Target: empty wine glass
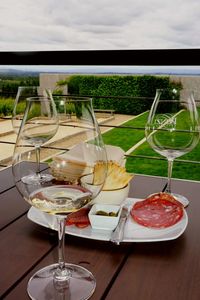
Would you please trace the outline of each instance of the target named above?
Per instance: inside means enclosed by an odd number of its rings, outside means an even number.
[[[17,188],[27,202],[34,207],[44,212],[44,217],[50,214],[54,216],[57,221],[58,231],[58,263],[53,264],[38,271],[29,281],[27,290],[29,295],[32,299],[69,299],[73,300],[84,299],[88,299],[93,293],[96,286],[96,282],[92,273],[88,270],[78,265],[65,262],[65,255],[64,240],[66,219],[69,213],[76,211],[87,205],[98,195],[102,188],[106,177],[107,167],[107,157],[101,134],[94,113],[91,99],[87,98],[72,98],[65,99],[65,107],[66,111],[70,112],[70,118],[66,118],[64,123],[60,124],[63,134],[53,147],[45,147],[43,155],[47,157],[43,161],[43,169],[53,176],[50,182],[37,181],[35,185],[22,180],[32,172],[37,173],[37,148],[27,145],[27,141],[33,142],[31,135],[27,134],[26,119],[27,121],[26,113],[21,126],[18,136],[13,157],[13,165],[12,163],[13,174]],[[33,143],[41,139],[36,136]],[[47,125],[50,131],[52,125]]]
[[[49,174],[40,173],[40,150],[42,145],[46,142],[50,140],[56,133],[58,129],[58,118],[56,109],[54,101],[51,97],[32,97],[26,99],[26,107],[24,117],[21,124],[23,128],[20,132],[20,136],[18,136],[18,139],[23,141],[24,144],[21,146],[28,145],[33,145],[35,149],[36,161],[36,173],[35,170],[24,176],[20,179],[27,184],[37,184],[38,181],[45,182],[51,180],[52,176]]]
[[[199,140],[198,115],[194,97],[194,92],[186,89],[177,89],[174,88],[170,89],[158,89],[153,103],[149,113],[148,120],[145,129],[146,137],[149,145],[157,152],[168,159],[168,180],[166,190],[166,192],[171,193],[171,182],[172,170],[174,159],[183,155],[191,151],[197,144]],[[186,206],[188,204],[188,200],[182,195],[173,194]]]
[[[15,98],[14,106],[12,114],[12,125],[13,129],[17,135],[24,115],[26,104],[26,99],[31,97],[48,96],[48,92],[49,93],[51,92],[46,89],[38,86],[19,86],[18,89],[17,94]]]

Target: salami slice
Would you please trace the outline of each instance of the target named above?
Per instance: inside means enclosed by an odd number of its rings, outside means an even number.
[[[133,206],[130,213],[133,219],[139,224],[147,227],[154,228],[165,228],[173,225],[177,223],[183,216],[183,205],[175,199],[172,195],[165,193],[158,193],[150,196],[146,200],[136,202]]]

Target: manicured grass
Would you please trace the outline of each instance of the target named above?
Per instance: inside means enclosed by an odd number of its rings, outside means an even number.
[[[105,144],[108,144],[121,147],[124,151],[125,151],[129,150],[132,146],[139,142],[145,136],[144,129],[143,129],[147,119],[148,113],[145,113],[123,124],[123,126],[128,127],[130,128],[115,128],[103,134],[103,139]],[[140,129],[134,129],[130,127],[142,128]]]
[[[150,148],[146,141],[145,143],[141,145],[141,146],[131,153],[134,157],[129,159],[128,157],[126,167],[129,172],[144,174],[159,176],[167,176],[167,160],[163,157]],[[176,178],[185,179],[196,180],[200,181],[200,164],[191,163],[179,162],[175,160],[173,168],[173,177]],[[187,160],[196,161],[200,162],[200,142],[193,151],[187,154],[186,154],[179,158],[179,160]],[[152,156],[158,158],[159,156],[163,160],[152,159],[138,158],[134,155],[139,155]]]
[[[151,148],[146,141],[129,155],[133,155],[133,157],[128,157],[127,160],[126,167],[127,171],[135,173],[152,175],[159,176],[167,176],[167,160],[163,157],[151,149]],[[132,147],[143,138],[145,137],[144,129],[135,129],[129,128],[124,129],[119,129],[115,128],[102,135],[105,143],[121,147],[125,152]],[[183,179],[196,180],[200,181],[200,165],[196,163],[192,163],[178,162],[175,159],[173,169],[173,177]],[[122,125],[129,127],[133,126],[134,127],[144,128],[147,118],[148,112],[132,120],[127,122]],[[190,160],[200,162],[200,142],[191,152],[182,156],[177,160]],[[143,155],[157,158],[161,158],[161,160],[136,157],[136,155]]]

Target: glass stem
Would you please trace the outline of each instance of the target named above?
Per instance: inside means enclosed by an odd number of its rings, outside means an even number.
[[[58,228],[58,237],[59,241],[58,248],[58,261],[60,270],[62,270],[64,268],[65,264],[65,256],[64,249],[65,229],[65,218],[59,217],[58,216],[59,221],[58,222],[59,227]]]
[[[173,159],[168,159],[168,179],[167,186],[165,191],[169,193],[171,193],[171,179],[172,175],[173,163]]]
[[[65,282],[69,279],[70,275],[68,268],[66,268],[65,263],[65,230],[66,218],[64,217],[59,216],[58,218],[57,216],[58,232],[58,267],[55,273],[54,274],[54,281],[61,282]]]
[[[36,173],[39,177],[40,175],[40,146],[35,146],[36,148],[36,156],[37,168]]]

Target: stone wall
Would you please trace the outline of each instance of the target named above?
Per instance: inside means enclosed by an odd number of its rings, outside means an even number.
[[[56,89],[57,87],[56,83],[61,80],[64,80],[71,76],[69,74],[65,74],[49,73],[40,73],[39,78],[39,83],[41,87],[49,88],[52,91]],[[65,88],[62,88],[64,94],[67,94],[68,92],[67,86],[63,87]],[[61,89],[60,86],[59,89]]]
[[[187,89],[189,89],[194,90],[195,94],[195,99],[198,103],[199,106],[200,104],[200,76],[185,76],[171,75],[170,77],[172,81],[179,82],[181,82],[183,87]]]

